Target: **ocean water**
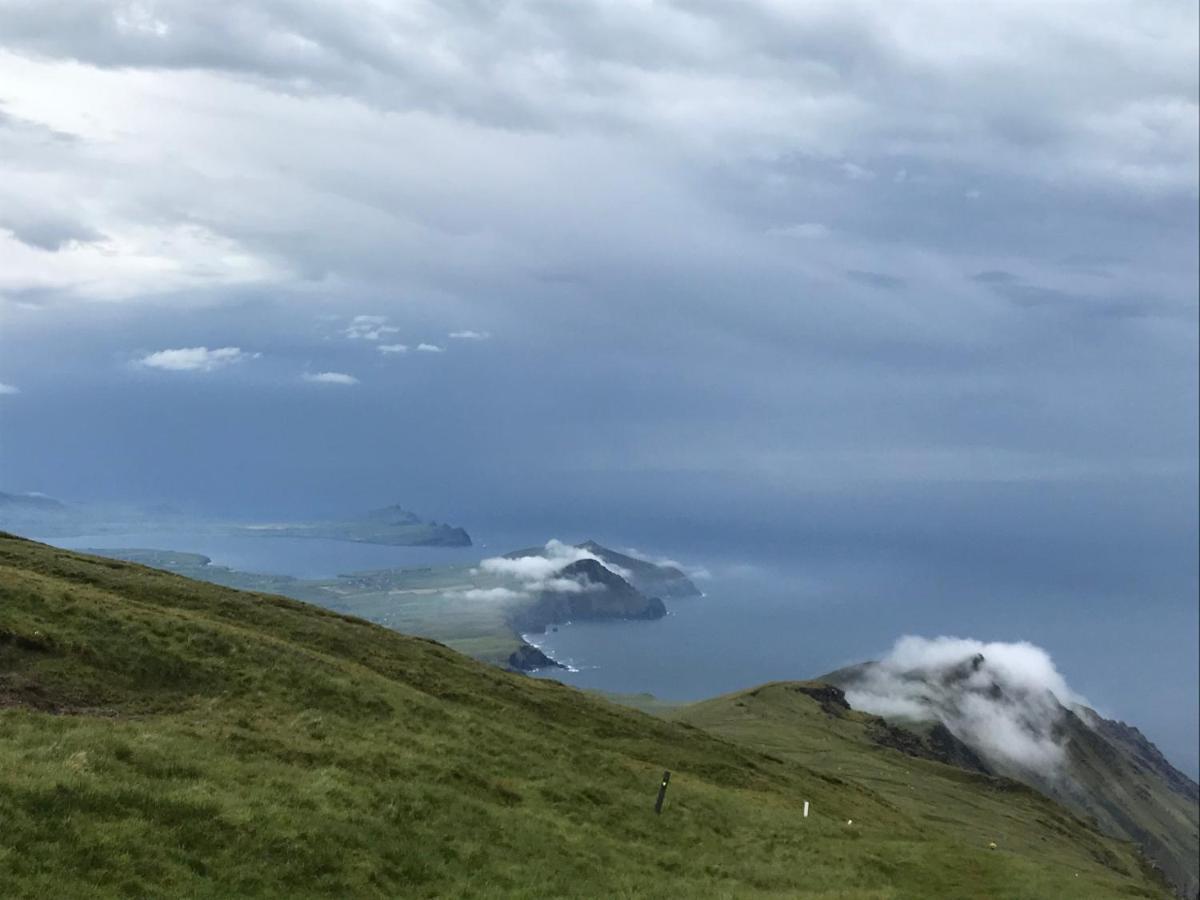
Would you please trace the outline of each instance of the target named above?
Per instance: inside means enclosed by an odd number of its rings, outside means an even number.
[[[1195,641],[1198,609],[1170,593],[1155,595],[1148,586],[1134,603],[1129,594],[1138,589],[1117,577],[1112,565],[1047,563],[1037,554],[944,553],[890,545],[731,545],[725,541],[686,542],[641,535],[638,545],[648,556],[670,556],[695,575],[702,597],[667,600],[668,616],[658,621],[568,623],[530,640],[571,669],[538,674],[582,687],[620,693],[648,692],[669,700],[695,700],[773,680],[813,678],[839,667],[881,656],[901,634],[948,635],[991,641],[1029,641],[1047,649],[1072,687],[1104,714],[1137,724],[1182,769],[1195,777],[1198,767]],[[475,548],[405,548],[311,539],[212,534],[203,531],[84,535],[50,542],[69,548],[154,548],[204,553],[217,565],[314,579],[370,569],[465,564],[512,549],[542,544],[550,535],[575,540],[585,537],[547,530],[497,530],[476,532]],[[616,549],[629,549],[620,540],[600,539]]]

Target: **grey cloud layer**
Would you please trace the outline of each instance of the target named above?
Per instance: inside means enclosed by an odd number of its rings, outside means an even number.
[[[920,153],[947,161],[1007,153],[1007,164],[1056,178],[1071,174],[1166,185],[1194,185],[1196,10],[1188,2],[1111,0],[1087,4],[1016,2],[965,4],[944,0],[887,4],[822,2],[789,6],[764,1],[730,6],[695,0],[654,5],[596,2],[560,6],[534,2],[490,6],[467,2],[327,5],[298,0],[278,0],[235,9],[182,0],[75,3],[9,0],[0,36],[12,48],[104,66],[213,70],[258,79],[292,91],[348,94],[376,105],[460,116],[491,125],[522,128],[645,128],[677,134],[683,141],[719,137],[839,156]],[[850,159],[847,172],[872,173],[862,159]]]

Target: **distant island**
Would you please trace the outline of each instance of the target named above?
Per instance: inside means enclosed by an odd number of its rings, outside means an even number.
[[[210,533],[322,539],[395,546],[432,547],[472,547],[471,537],[464,528],[426,519],[400,505],[395,504],[344,519],[318,519],[310,521],[250,524],[192,515],[162,504],[144,505],[109,503],[68,503],[40,493],[0,492],[0,529],[29,536],[58,538],[94,534],[140,533],[149,530],[191,531]]]
[[[290,523],[232,526],[235,531],[267,536],[313,538],[397,546],[429,546],[464,547],[472,545],[472,540],[465,529],[432,521],[424,521],[416,514],[397,504],[370,511],[359,518],[340,521],[321,521],[306,523]]]

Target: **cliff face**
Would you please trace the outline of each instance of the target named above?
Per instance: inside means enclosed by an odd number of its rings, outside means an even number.
[[[513,627],[520,632],[542,633],[550,625],[572,621],[606,619],[659,619],[667,613],[661,598],[645,596],[626,580],[594,559],[584,559],[569,564],[557,573],[559,579],[578,585],[577,589],[542,591],[533,604],[515,612],[512,619]]]
[[[470,537],[464,528],[435,523],[429,526],[427,535],[412,538],[413,546],[469,547],[473,544]]]

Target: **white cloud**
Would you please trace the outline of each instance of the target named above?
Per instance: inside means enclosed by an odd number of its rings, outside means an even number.
[[[447,592],[446,596],[449,598],[462,599],[470,601],[491,602],[497,602],[501,603],[527,599],[531,596],[528,592],[504,587],[494,587],[492,588],[473,588],[465,590]]]
[[[141,365],[150,368],[173,371],[210,371],[237,363],[247,359],[260,357],[260,353],[247,353],[236,347],[227,347],[212,349],[205,347],[192,347],[189,348],[168,349],[151,353],[137,361]]]
[[[844,175],[849,179],[855,181],[866,181],[874,179],[876,174],[875,172],[867,168],[852,162],[847,161],[842,163],[840,167]]]
[[[521,591],[530,594],[545,590],[572,593],[587,590],[591,587],[574,579],[560,577],[561,571],[572,563],[582,560],[593,560],[623,578],[629,578],[631,573],[620,567],[604,561],[589,551],[552,539],[545,546],[539,554],[513,558],[507,557],[495,557],[482,560],[479,566],[479,571],[509,579],[516,583]]]
[[[484,331],[466,330],[450,332],[449,337],[453,339],[482,341],[481,340],[488,340],[491,336],[489,332]]]
[[[20,392],[19,388],[9,384],[4,383],[0,383],[0,395],[12,395],[19,394]]]
[[[389,318],[379,315],[356,315],[342,333],[347,337],[351,339],[373,341],[377,341],[386,335],[399,332],[400,328],[386,324]]]
[[[385,344],[377,346],[377,350],[381,353],[387,355],[404,353],[408,351],[408,345],[397,343],[395,344]]]
[[[986,642],[951,637],[925,638],[905,635],[882,661],[868,668],[862,678],[847,685],[846,698],[853,708],[882,716],[923,721],[939,720],[954,734],[987,759],[1051,775],[1064,758],[1065,749],[1056,728],[1066,708],[1081,707],[1086,702],[1069,687],[1044,649],[1029,643]]]
[[[0,222],[0,296],[7,292],[35,291],[48,294],[62,293],[82,300],[114,302],[158,297],[177,292],[284,283],[292,279],[287,265],[261,254],[214,228],[194,223],[163,223],[148,215],[146,221],[129,220],[127,210],[101,213],[102,231],[86,221],[73,224],[83,233],[95,233],[94,240],[70,239],[56,247],[36,245],[30,231],[13,231]],[[80,187],[95,175],[83,168],[30,177],[18,187],[11,187],[2,194],[54,185]],[[0,204],[9,201],[9,196],[0,196]]]
[[[354,385],[359,383],[358,379],[352,375],[344,373],[328,372],[310,373],[306,373],[302,376],[304,380],[312,383],[345,385]]]
[[[423,342],[419,344],[416,349],[422,352],[439,353],[444,352],[444,348],[433,344]]]

